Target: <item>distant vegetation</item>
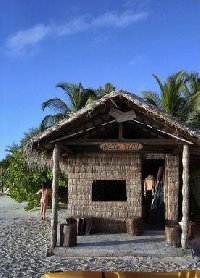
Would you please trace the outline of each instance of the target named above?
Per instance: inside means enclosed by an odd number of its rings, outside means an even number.
[[[19,145],[13,145],[6,150],[10,153],[0,162],[1,180],[3,187],[9,189],[9,193],[12,198],[19,202],[27,201],[25,208],[27,211],[35,207],[39,206],[40,197],[35,194],[42,185],[46,185],[51,187],[52,175],[50,169],[42,169],[36,168],[30,169],[24,157],[23,152],[23,147],[26,142],[34,135],[38,133],[38,129],[34,130],[32,129],[25,134]],[[60,184],[59,193],[59,201],[66,203],[67,201],[67,180],[63,173],[60,177],[59,186]]]

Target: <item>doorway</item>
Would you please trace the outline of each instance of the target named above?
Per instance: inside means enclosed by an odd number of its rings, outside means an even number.
[[[143,159],[142,162],[142,202],[143,216],[143,220],[144,224],[156,226],[164,226],[165,217],[164,196],[164,169],[165,163],[164,159]]]

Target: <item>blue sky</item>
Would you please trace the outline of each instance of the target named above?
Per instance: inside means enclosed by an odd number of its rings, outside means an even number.
[[[81,81],[84,87],[98,87],[110,81],[119,89],[123,89],[138,94],[142,90],[158,90],[151,73],[157,74],[163,81],[170,74],[182,69],[188,71],[200,71],[200,1],[194,0],[83,0],[1,0],[0,28],[1,41],[0,50],[0,88],[1,95],[0,118],[1,133],[0,150],[0,159],[5,157],[5,147],[19,142],[25,132],[30,128],[38,126],[45,114],[41,109],[41,103],[49,98],[56,97],[64,98],[63,91],[54,87],[59,81],[73,82],[77,83]]]

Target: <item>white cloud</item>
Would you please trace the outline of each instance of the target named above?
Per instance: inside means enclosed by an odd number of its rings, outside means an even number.
[[[18,31],[16,34],[8,38],[7,43],[8,50],[9,50],[14,54],[23,54],[23,51],[24,53],[26,47],[36,45],[36,44],[44,39],[50,33],[51,29],[43,24],[39,24],[29,29],[25,30]]]
[[[147,18],[148,14],[144,12],[136,13],[131,12],[133,11],[127,11],[122,13],[111,12],[103,14],[95,18],[93,18],[86,16],[82,16],[75,18],[72,20],[59,25],[60,24],[48,25],[42,24],[38,24],[34,26],[29,29],[19,31],[15,34],[7,39],[7,51],[11,54],[18,55],[27,54],[35,46],[40,42],[49,36],[67,36],[85,31],[90,29],[97,28],[103,28],[107,27],[114,28],[124,28],[129,26],[139,21],[141,21]]]
[[[93,20],[92,25],[96,27],[112,27],[121,28],[126,27],[134,23],[142,20],[146,18],[147,17],[147,13],[142,13],[144,12],[138,13],[134,13],[130,11],[125,12],[120,14],[114,13],[106,13],[101,16],[100,16]]]
[[[73,34],[87,30],[90,26],[90,24],[89,24],[84,16],[82,16],[74,19],[68,22],[61,25],[58,25],[53,27],[54,31],[53,33],[58,36],[65,36]]]

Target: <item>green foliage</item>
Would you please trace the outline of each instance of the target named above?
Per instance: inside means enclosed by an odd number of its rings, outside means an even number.
[[[194,72],[190,73],[185,73],[185,86],[184,91],[188,99],[187,114],[186,122],[191,125],[198,128],[200,127],[200,76],[198,73]]]
[[[23,201],[27,202],[25,209],[29,210],[40,205],[40,196],[35,194],[43,185],[47,185],[51,188],[51,180],[52,178],[51,171],[47,169],[41,170],[36,168],[32,169],[29,168],[24,158],[22,150],[20,146],[14,145],[7,150],[11,153],[7,157],[0,162],[0,167],[2,175],[4,187],[9,189],[10,196],[14,199],[19,202],[23,202]],[[65,176],[61,174],[60,180],[60,184],[62,188],[67,188],[67,182]],[[67,192],[64,199],[62,191],[58,199],[62,199],[62,202],[67,202]]]
[[[106,83],[103,88],[101,86],[97,89],[88,88],[84,88],[81,83],[77,84],[73,83],[61,82],[55,87],[61,88],[64,92],[66,98],[66,102],[58,98],[53,98],[46,101],[42,103],[42,109],[43,111],[48,108],[52,110],[56,114],[50,114],[45,116],[40,125],[40,129],[42,131],[55,124],[62,119],[70,117],[72,113],[76,112],[87,105],[91,103],[95,100],[100,98],[105,95],[115,90],[115,87],[110,83]]]
[[[115,91],[115,88],[112,83],[108,82],[103,86],[105,87],[101,87],[101,85],[98,89],[97,87],[96,94],[97,92],[97,97],[100,98],[105,95],[111,93],[113,91]]]
[[[162,82],[157,75],[153,75],[158,85],[160,90],[159,94],[151,91],[145,91],[141,92],[144,98],[147,102],[156,106],[165,112],[166,112],[187,123],[192,126],[200,128],[200,78],[199,74],[195,73],[189,74],[183,71],[180,71],[171,75],[167,78],[165,82]]]
[[[76,112],[82,108],[87,104],[92,102],[93,100],[97,98],[95,90],[91,89],[84,89],[81,83],[78,84],[62,82],[58,83],[56,87],[61,88],[64,92],[66,97],[66,101],[70,102],[69,103],[69,107],[62,99],[56,98],[50,99],[42,103],[42,109],[45,110],[46,108],[50,108],[56,114],[52,115],[49,115],[45,116],[40,125],[41,130],[43,130],[53,125],[62,119],[68,117],[72,114],[70,113]]]
[[[20,142],[20,146],[22,147],[25,146],[28,141],[33,137],[39,134],[40,132],[40,128],[31,128],[26,132],[25,132],[23,137]],[[16,145],[17,147],[18,150],[18,145]],[[12,148],[14,147],[9,147]]]
[[[161,109],[162,109],[161,102],[159,94],[155,93],[157,92],[147,91],[143,91],[141,92],[144,98],[148,103],[153,105]]]

